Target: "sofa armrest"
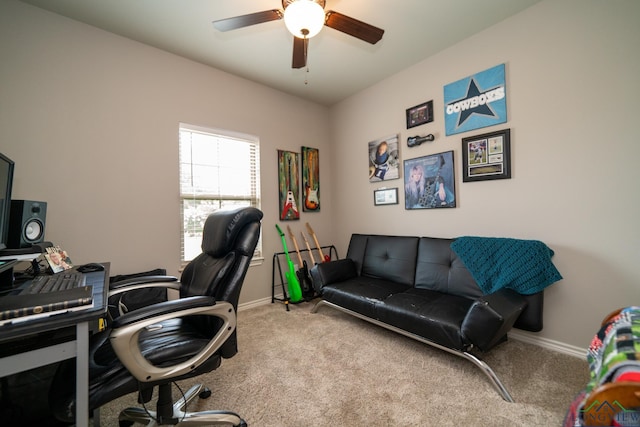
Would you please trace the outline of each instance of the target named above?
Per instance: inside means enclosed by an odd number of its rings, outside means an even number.
[[[514,324],[514,327],[527,331],[534,332],[540,332],[543,328],[543,319],[544,297],[544,290],[538,293],[524,296],[527,302],[527,306]]]
[[[463,321],[461,330],[463,335],[472,343],[482,351],[486,351],[490,349],[498,343],[501,342],[527,305],[527,301],[523,296],[512,290],[504,288],[494,293],[483,296],[473,303]]]
[[[355,262],[349,258],[322,263],[314,266],[310,271],[313,282],[313,286],[317,293],[321,293],[323,287],[330,284],[347,280],[357,276],[357,272]]]

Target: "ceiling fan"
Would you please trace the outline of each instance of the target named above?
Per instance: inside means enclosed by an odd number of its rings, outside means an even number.
[[[289,31],[294,35],[292,68],[301,68],[306,66],[307,60],[307,54],[308,40],[319,32],[324,25],[342,32],[371,44],[376,44],[383,36],[384,30],[332,10],[324,11],[326,0],[281,0],[283,10],[275,9],[213,21],[213,26],[218,30],[224,32],[267,22],[283,19]]]

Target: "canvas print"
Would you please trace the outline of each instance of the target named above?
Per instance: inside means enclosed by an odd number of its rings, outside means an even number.
[[[303,207],[303,211],[320,211],[319,161],[319,150],[314,148],[306,147],[301,147],[302,163]]]
[[[449,208],[456,207],[453,151],[449,151],[403,161],[404,163],[405,191],[405,208],[409,210],[416,209]]]
[[[444,87],[445,128],[446,135],[450,135],[507,122],[505,71],[505,64],[502,64],[449,84]]]
[[[369,182],[378,182],[386,180],[398,179],[400,177],[399,172],[399,135],[395,135],[375,140],[368,143],[369,161]]]
[[[298,206],[300,190],[299,192],[298,153],[288,151],[278,150],[278,167],[279,189],[280,220],[298,220],[300,216]]]

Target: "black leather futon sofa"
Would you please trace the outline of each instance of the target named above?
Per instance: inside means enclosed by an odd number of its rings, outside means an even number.
[[[316,265],[312,270],[314,286],[322,298],[312,309],[313,314],[322,306],[329,306],[469,360],[481,369],[506,401],[513,402],[512,397],[491,368],[479,356],[507,339],[507,333],[512,327],[537,332],[543,328],[543,291],[525,295],[504,287],[488,295],[484,294],[472,275],[450,246],[455,239],[354,234],[351,238],[346,258]]]

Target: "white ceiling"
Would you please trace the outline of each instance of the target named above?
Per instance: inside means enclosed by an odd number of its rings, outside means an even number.
[[[325,10],[333,10],[386,30],[383,39],[374,46],[327,27],[309,41],[308,68],[291,69],[293,40],[282,20],[265,23],[223,33],[213,28],[211,21],[272,9],[282,9],[280,0],[21,0],[28,3],[111,32],[173,53],[300,97],[328,106],[340,101],[494,24],[527,8],[541,0],[326,0]]]

